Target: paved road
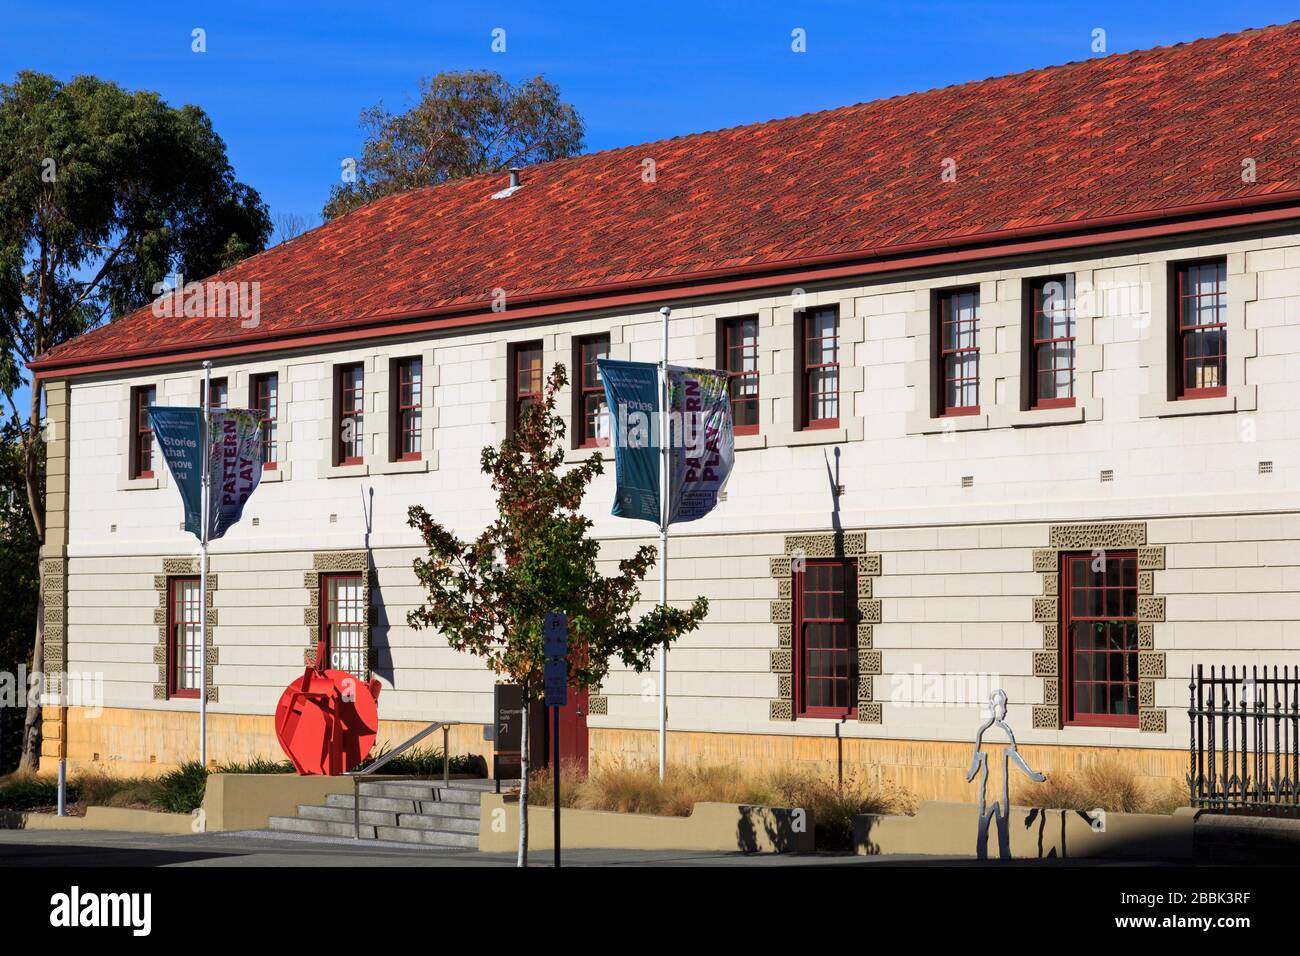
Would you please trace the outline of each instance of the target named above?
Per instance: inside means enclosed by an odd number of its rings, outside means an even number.
[[[471,867],[514,866],[514,854],[487,854],[471,850],[416,847],[395,843],[312,837],[259,831],[171,836],[99,831],[34,831],[0,830],[0,867],[47,866],[59,867],[132,866],[143,867],[176,866],[292,867],[303,866],[438,866]],[[562,853],[565,866],[804,866],[808,865],[867,866],[909,865],[973,866],[974,860],[919,856],[860,857],[834,854],[774,855],[672,851],[572,849]],[[1070,860],[1066,861],[1024,861],[1033,865],[1097,865],[1101,861]],[[549,850],[529,854],[534,865],[550,865]]]

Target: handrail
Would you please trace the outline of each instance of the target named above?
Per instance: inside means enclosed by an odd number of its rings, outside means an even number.
[[[437,729],[441,728],[443,732],[443,779],[444,787],[449,787],[449,730],[451,726],[462,725],[464,721],[453,720],[451,721],[434,721],[418,733],[397,747],[378,758],[373,762],[362,768],[348,772],[348,776],[352,777],[354,782],[354,839],[360,839],[360,795],[359,791],[360,777],[371,774],[394,758],[403,753]]]

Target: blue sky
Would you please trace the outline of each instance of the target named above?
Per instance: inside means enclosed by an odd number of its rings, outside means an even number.
[[[448,69],[489,68],[515,81],[540,73],[557,84],[586,120],[588,149],[606,148],[799,113],[1090,57],[1093,29],[1104,28],[1111,53],[1187,40],[1300,17],[1296,3],[1149,2],[1031,3],[738,2],[514,3],[259,2],[103,4],[102,0],[8,5],[0,35],[0,78],[7,80],[19,69],[36,69],[64,78],[89,72],[131,88],[155,89],[174,105],[193,103],[204,108],[225,140],[238,176],[258,189],[274,213],[298,213],[314,223],[345,158],[359,153],[358,113],[379,100],[395,111],[410,103],[420,77]],[[207,53],[191,52],[191,30],[206,30]],[[791,30],[806,30],[807,53],[791,52]],[[491,52],[492,30],[506,30],[506,53]]]

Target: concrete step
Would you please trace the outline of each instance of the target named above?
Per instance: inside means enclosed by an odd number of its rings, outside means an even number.
[[[417,801],[410,799],[402,799],[389,797],[368,796],[364,794],[360,797],[360,805],[362,810],[384,811],[394,813],[413,813],[417,811]],[[354,804],[354,798],[352,794],[328,794],[326,798],[326,806],[344,808],[351,810]]]
[[[359,786],[360,793],[364,796],[407,799],[414,800],[425,800],[434,799],[437,787],[434,783],[418,782],[362,781]]]
[[[348,837],[355,836],[352,822],[344,823],[329,820],[311,819],[296,817],[269,817],[268,828],[273,831]],[[361,825],[360,836],[364,839],[375,839],[376,826]]]
[[[354,821],[353,808],[347,807],[298,805],[298,817],[304,819],[322,820],[347,823],[351,826]],[[362,809],[359,821],[364,825],[386,825],[393,826],[398,824],[398,813]]]
[[[446,817],[457,817],[478,820],[480,816],[480,809],[477,803],[446,802],[434,800],[435,801],[421,801],[418,806],[418,813]]]
[[[378,839],[435,846],[478,849],[478,833],[469,833],[447,832],[436,830],[401,827],[382,827],[377,827]]]
[[[454,816],[445,816],[426,814],[398,814],[397,819],[397,826],[405,828],[435,830],[445,832],[454,832],[478,834],[480,829],[479,819]]]
[[[437,788],[436,792],[431,799],[446,803],[470,804],[477,808],[480,804],[481,796],[485,791],[475,789],[451,788]]]

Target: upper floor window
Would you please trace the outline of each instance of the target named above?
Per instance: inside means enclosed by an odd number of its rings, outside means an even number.
[[[543,378],[542,374],[543,350],[541,341],[515,344],[511,350],[511,388],[508,425],[511,433],[519,420],[522,413],[533,404],[541,401],[543,392]]]
[[[156,403],[156,387],[151,385],[133,388],[131,394],[131,430],[130,463],[129,472],[132,478],[154,478],[153,461],[153,433],[147,410]]]
[[[977,288],[943,292],[938,299],[934,362],[937,373],[938,397],[937,410],[940,415],[978,414],[980,402],[979,391],[979,292]]]
[[[1183,264],[1177,267],[1177,304],[1175,322],[1176,347],[1174,352],[1176,392],[1178,398],[1225,396],[1227,381],[1227,309],[1226,260],[1219,259]]]
[[[1070,277],[1053,277],[1033,282],[1031,288],[1032,313],[1030,331],[1031,339],[1027,353],[1030,365],[1027,371],[1031,391],[1028,408],[1045,408],[1074,405],[1076,313]]]
[[[574,390],[575,408],[575,442],[578,447],[608,446],[610,438],[609,411],[597,363],[599,359],[609,358],[609,335],[599,335],[576,340],[574,346],[574,364],[578,371],[578,383]]]
[[[395,361],[395,375],[391,376],[394,390],[390,400],[393,413],[390,433],[393,439],[393,460],[419,460],[422,455],[422,358],[414,357]]]
[[[803,428],[836,428],[839,423],[839,317],[837,308],[831,307],[808,311],[803,314],[802,328],[803,342]]]
[[[252,401],[252,407],[260,413],[262,420],[262,449],[263,469],[275,471],[278,461],[278,376],[275,372],[252,376],[250,394]]]
[[[206,383],[200,382],[200,403],[211,409],[228,409],[228,383],[226,378],[212,378],[210,385],[210,395],[204,394],[207,389]]]
[[[1138,576],[1136,551],[1106,552],[1099,557],[1094,553],[1062,556],[1062,682],[1064,715],[1067,723],[1096,726],[1138,727]]]
[[[336,460],[337,465],[348,465],[361,464],[364,460],[364,368],[361,363],[338,366],[336,372],[335,405],[337,412],[334,425],[335,444],[337,449]]]
[[[723,344],[724,368],[729,374],[729,391],[732,407],[735,434],[742,435],[759,433],[759,416],[758,319],[753,317],[726,320],[723,324]]]
[[[851,561],[816,561],[807,561],[804,570],[794,574],[795,639],[794,670],[797,712],[801,716],[844,717],[856,712],[858,685],[856,565]]]
[[[194,698],[199,697],[200,669],[205,664],[200,641],[201,635],[200,582],[198,577],[168,577],[168,677],[167,684],[169,697]]]

